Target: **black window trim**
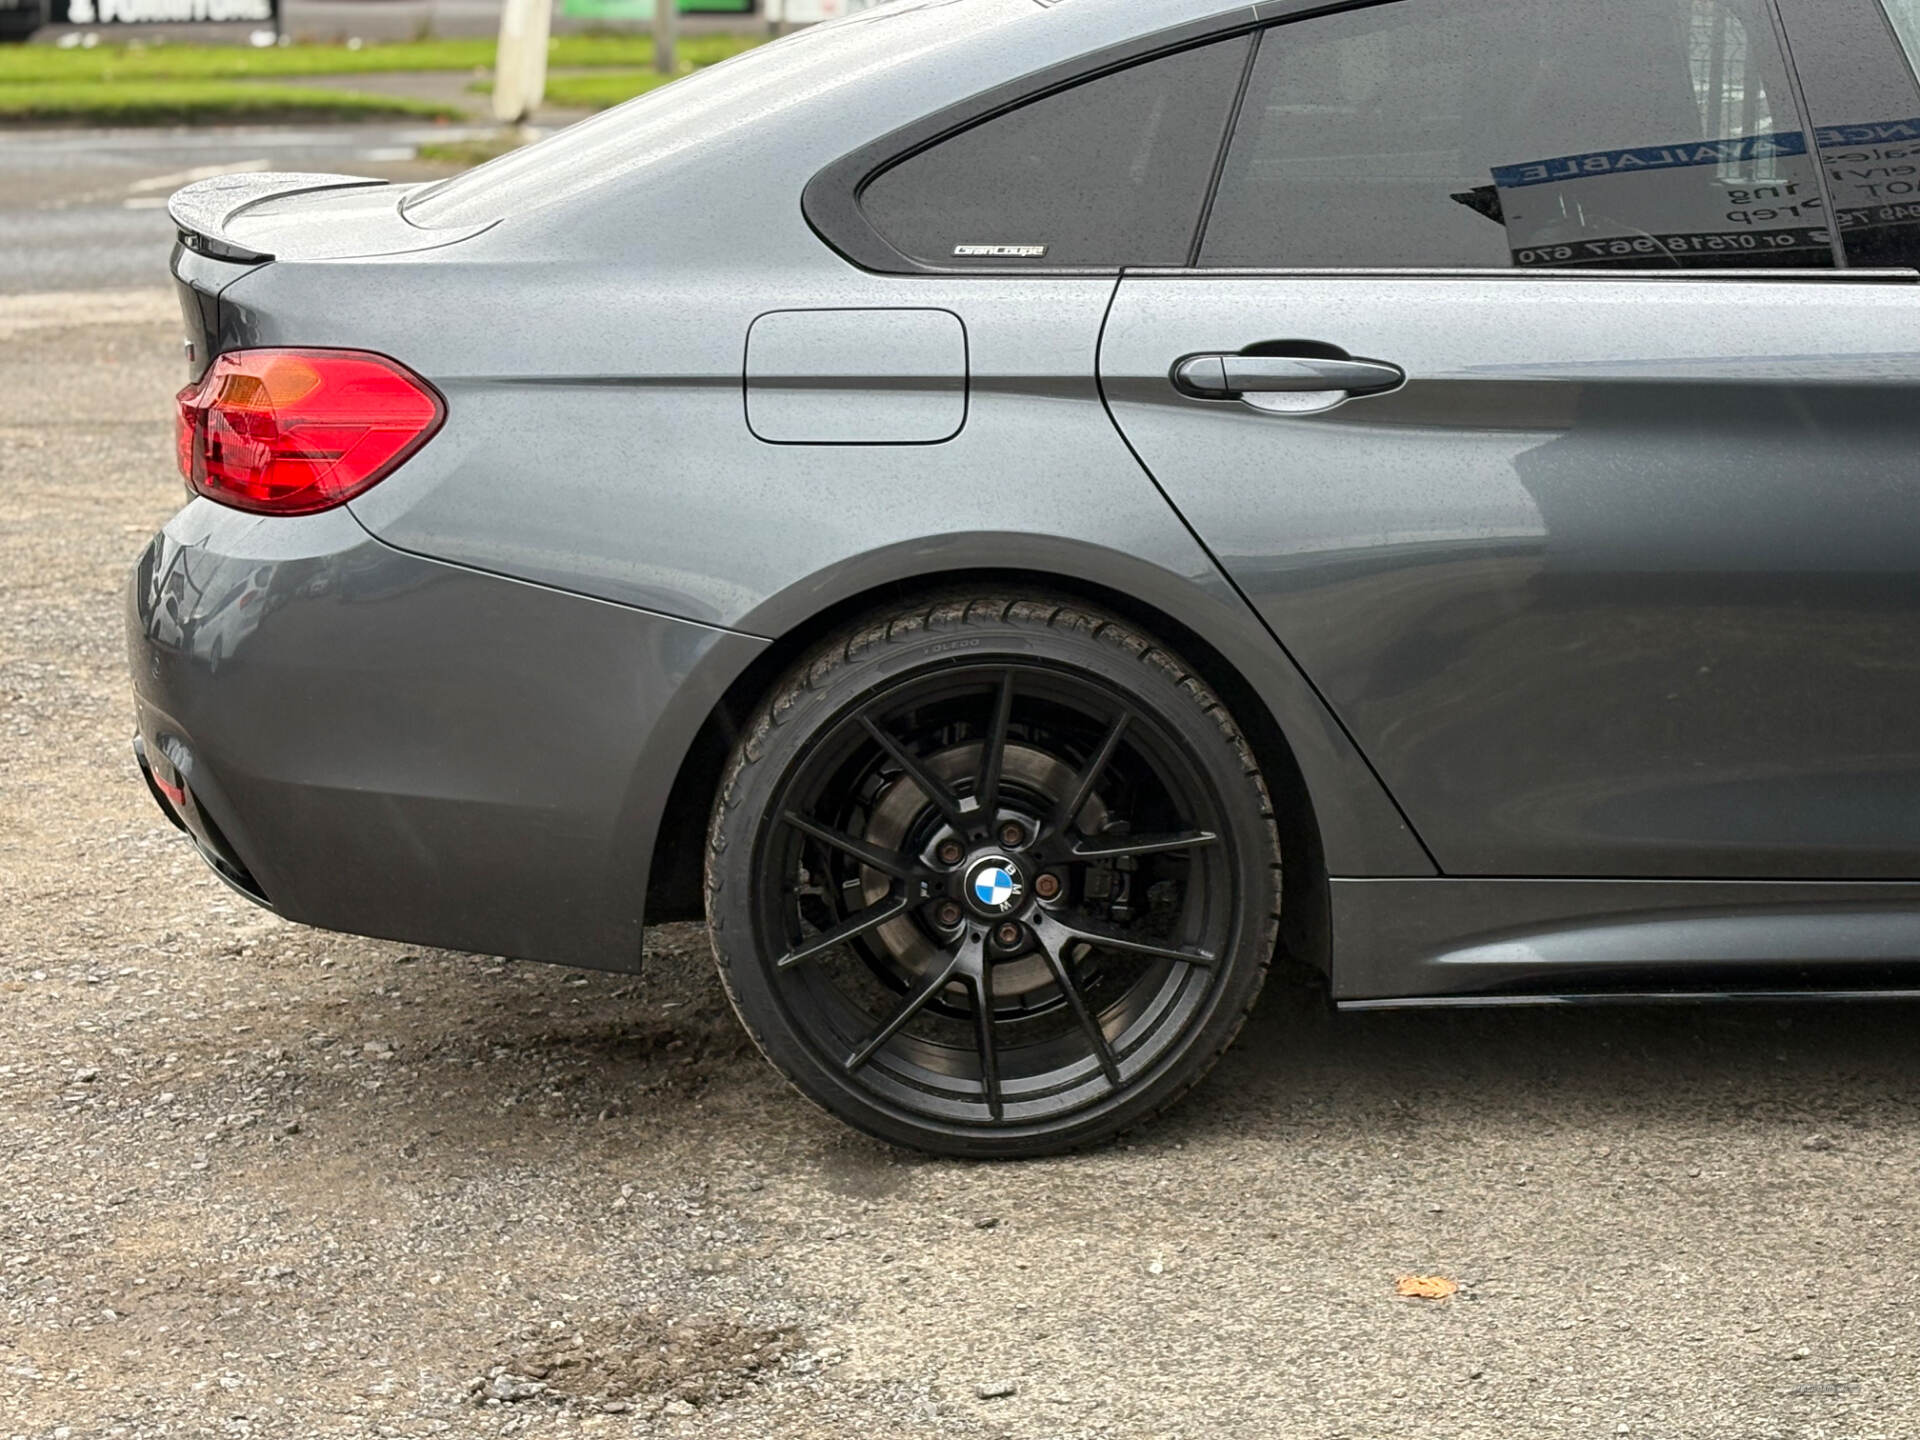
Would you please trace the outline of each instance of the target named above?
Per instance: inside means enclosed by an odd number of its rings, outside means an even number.
[[[1835,268],[1594,269],[1585,267],[1201,267],[1198,262],[1253,72],[1267,31],[1322,15],[1395,4],[1401,0],[1255,0],[1251,4],[1132,39],[1006,82],[888,133],[835,160],[812,177],[802,193],[803,216],[822,242],[864,271],[886,275],[1072,278],[1156,277],[1451,278],[1490,280],[1843,281],[1920,282],[1920,269],[1848,266],[1840,238],[1835,236]],[[1254,39],[1224,129],[1186,267],[1018,265],[946,266],[928,264],[898,251],[871,223],[859,202],[867,186],[884,172],[960,132],[1036,101],[1108,74],[1245,33]],[[1779,0],[1765,0],[1782,51],[1802,124],[1812,129]],[[1823,196],[1828,188],[1823,167],[1818,167]],[[1900,45],[1888,20],[1889,43]]]
[[[1255,30],[1245,57],[1241,76],[1227,114],[1223,135],[1215,156],[1210,179],[1201,204],[1187,258],[1188,268],[1199,268],[1207,232],[1225,173],[1227,162],[1266,35],[1271,25]]]
[[[1838,211],[1834,199],[1828,165],[1817,138],[1818,127],[1810,109],[1794,55],[1786,22],[1779,0],[1765,0],[1775,38],[1786,67],[1790,94],[1799,116],[1806,153],[1811,163],[1824,212],[1828,217],[1829,242],[1835,270],[1844,272],[1850,267]]]

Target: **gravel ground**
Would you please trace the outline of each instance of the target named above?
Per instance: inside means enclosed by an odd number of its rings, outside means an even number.
[[[849,1134],[788,1093],[747,1046],[726,1010],[697,928],[656,930],[644,978],[591,975],[317,933],[255,911],[214,882],[151,807],[128,758],[120,592],[133,552],[179,501],[166,414],[179,345],[169,297],[157,294],[0,298],[0,1303],[0,1437],[481,1435],[1330,1437],[1429,1436],[1892,1437],[1920,1433],[1914,1296],[1919,1122],[1914,1007],[1330,1016],[1311,994],[1276,985],[1218,1074],[1169,1120],[1121,1145],[1058,1161],[1001,1166],[927,1161]],[[1450,1300],[1399,1299],[1395,1278],[1410,1271],[1458,1281]]]

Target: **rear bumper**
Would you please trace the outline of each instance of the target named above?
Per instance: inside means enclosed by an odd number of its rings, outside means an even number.
[[[718,692],[763,646],[748,637],[427,560],[381,545],[343,511],[299,519],[259,519],[199,501],[185,508],[141,555],[131,584],[129,630],[140,766],[160,805],[226,882],[291,920],[427,945],[614,969],[638,967],[647,872],[659,816],[679,764]]]
[[[151,795],[168,820],[187,835],[209,868],[232,888],[254,902],[271,908],[257,881],[248,872],[220,830],[203,809],[199,797],[191,791],[182,772],[164,755],[150,759],[145,737],[137,731],[133,739],[134,758]]]

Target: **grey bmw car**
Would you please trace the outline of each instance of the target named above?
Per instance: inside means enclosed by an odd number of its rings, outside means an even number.
[[[872,1135],[938,1152],[1003,1157],[1084,1145],[1141,1122],[1191,1089],[1234,1037],[1277,955],[1345,1007],[1920,991],[1920,13],[1916,0],[1240,0],[899,0],[735,58],[456,178],[421,187],[307,173],[218,177],[172,198],[190,378],[179,398],[179,462],[193,496],[138,560],[129,611],[140,764],[160,805],[229,884],[289,919],[379,937],[619,971],[641,967],[644,923],[707,916],[725,987],[755,1040],[803,1093]]]

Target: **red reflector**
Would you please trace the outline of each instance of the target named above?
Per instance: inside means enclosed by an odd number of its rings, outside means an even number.
[[[333,508],[359,495],[393,471],[432,436],[445,418],[439,395],[404,366],[379,355],[346,350],[257,349],[218,356],[199,383],[180,392],[177,443],[182,471],[194,492],[241,510],[272,515],[305,515]]]
[[[197,416],[195,401],[199,388],[196,383],[182,389],[176,396],[176,447],[179,470],[191,482]]]

